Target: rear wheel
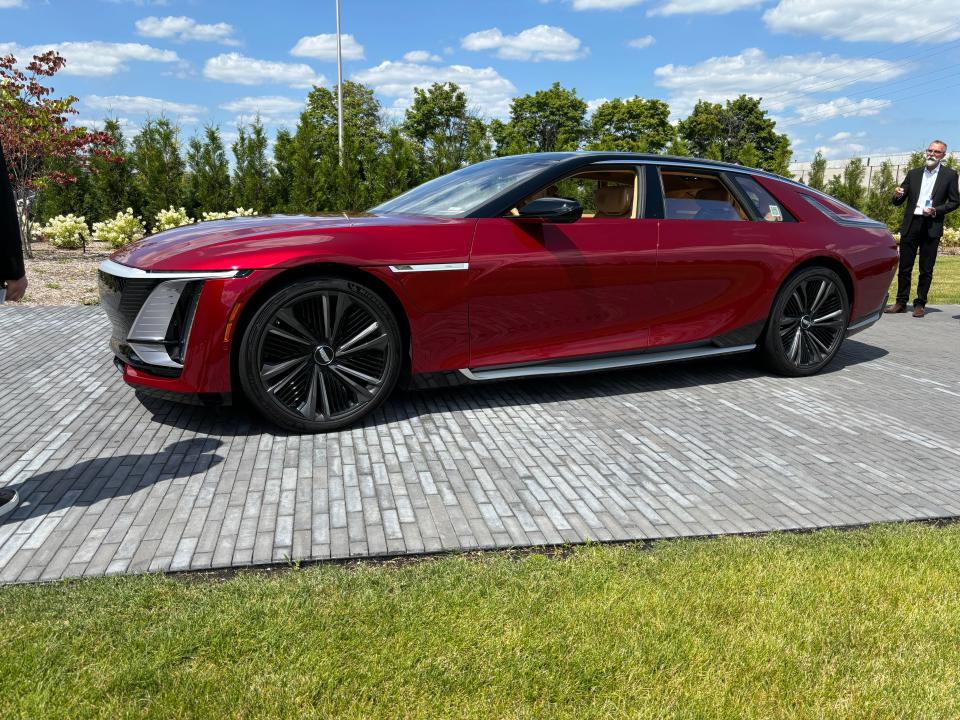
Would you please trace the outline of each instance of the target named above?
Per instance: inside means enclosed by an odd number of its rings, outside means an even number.
[[[846,290],[838,274],[828,268],[812,267],[800,271],[787,280],[777,296],[763,337],[762,354],[765,361],[776,372],[790,376],[803,376],[815,374],[828,364],[836,354],[845,336],[850,309]]]
[[[343,428],[357,421],[379,406],[395,387],[401,364],[401,337],[395,317],[381,297],[365,286],[343,278],[320,277],[296,282],[278,291],[261,306],[252,319],[241,341],[239,360],[240,379],[246,396],[261,413],[277,424],[294,431],[323,432]]]

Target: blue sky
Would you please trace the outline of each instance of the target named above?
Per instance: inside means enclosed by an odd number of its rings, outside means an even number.
[[[466,89],[471,105],[486,118],[507,116],[511,97],[549,87],[556,80],[593,104],[612,97],[655,97],[669,102],[676,117],[684,117],[699,97],[717,101],[744,93],[759,96],[794,144],[794,161],[808,160],[819,147],[831,158],[911,151],[937,136],[960,149],[960,2],[932,0],[921,7],[906,0],[487,0],[480,2],[417,0],[341,0],[345,77],[372,85],[385,109],[398,119],[410,101],[413,87],[451,79]],[[334,0],[256,2],[209,0],[0,0],[0,54],[13,53],[19,58],[56,46],[69,62],[53,83],[58,94],[78,95],[78,120],[97,121],[108,115],[122,119],[131,134],[149,117],[163,114],[178,121],[187,137],[207,123],[219,124],[228,140],[235,136],[236,124],[259,112],[271,129],[294,124],[310,85],[336,83]]]

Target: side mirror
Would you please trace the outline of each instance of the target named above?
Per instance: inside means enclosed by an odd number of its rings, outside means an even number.
[[[540,219],[546,222],[561,223],[572,223],[580,219],[584,210],[578,201],[569,199],[553,197],[544,197],[533,200],[519,209],[519,218]]]

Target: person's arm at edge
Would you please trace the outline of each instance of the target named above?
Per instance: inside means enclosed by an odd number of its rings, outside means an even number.
[[[27,286],[20,236],[20,231],[15,200],[8,176],[6,162],[0,145],[0,283],[5,282],[7,286],[7,300],[16,301],[22,297]]]

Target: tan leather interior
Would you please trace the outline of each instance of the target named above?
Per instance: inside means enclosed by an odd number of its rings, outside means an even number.
[[[633,202],[633,187],[625,185],[599,185],[596,191],[594,198],[597,210],[596,217],[626,217],[630,215]]]

